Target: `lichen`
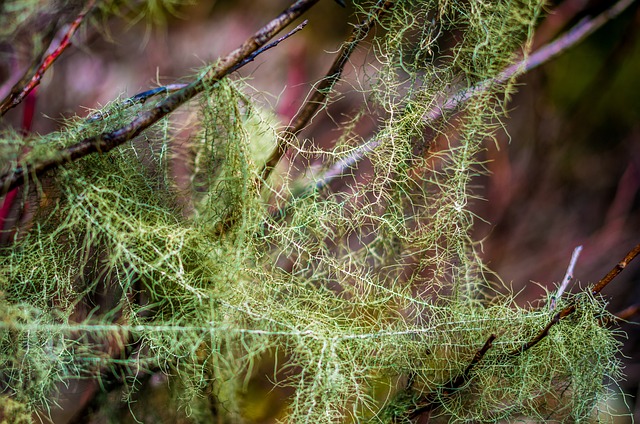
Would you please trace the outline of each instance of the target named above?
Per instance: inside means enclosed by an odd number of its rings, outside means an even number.
[[[190,106],[199,116],[188,142],[189,188],[178,189],[173,171],[174,134],[170,117],[131,142],[105,154],[91,155],[48,174],[32,188],[39,193],[39,208],[28,231],[22,231],[0,256],[0,375],[3,389],[29,408],[41,408],[55,398],[56,385],[72,378],[96,378],[108,371],[126,374],[131,391],[137,387],[137,374],[162,371],[179,380],[182,404],[206,395],[218,399],[218,413],[243,418],[243,396],[259,362],[274,356],[277,385],[291,387],[286,422],[403,421],[427,399],[438,399],[431,417],[453,422],[480,422],[517,419],[582,421],[592,417],[595,405],[608,394],[604,380],[619,377],[615,335],[599,323],[605,314],[601,300],[585,295],[565,302],[577,302],[577,311],[557,325],[541,343],[517,356],[510,354],[535,336],[554,315],[546,309],[516,307],[509,294],[493,300],[482,294],[493,290],[469,232],[475,218],[469,210],[471,178],[484,170],[476,157],[500,124],[505,96],[512,91],[512,81],[497,83],[439,119],[428,118],[449,97],[495,79],[529,41],[543,4],[536,1],[399,1],[378,23],[381,29],[371,44],[379,67],[361,86],[369,88],[367,107],[379,116],[376,146],[369,156],[373,174],[349,184],[349,191],[324,190],[296,198],[284,196],[297,186],[286,174],[259,184],[265,154],[254,145],[276,146],[277,128],[250,102],[249,88],[240,81],[224,80],[210,87]],[[17,160],[17,152],[28,146],[28,161],[38,161],[85,137],[123,125],[148,104],[124,108],[117,102],[106,108],[100,120],[70,119],[63,131],[33,140],[4,135],[0,147],[6,160]],[[366,143],[355,134],[346,133],[331,152],[295,145],[297,155],[320,155],[333,164],[353,154],[353,145]],[[498,336],[462,386],[447,394],[441,388],[461,374],[491,334]],[[289,201],[285,216],[274,215],[268,201],[272,192]],[[374,2],[357,2],[358,17],[371,13]]]

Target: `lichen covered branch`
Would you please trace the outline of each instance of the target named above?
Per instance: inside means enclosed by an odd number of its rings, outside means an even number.
[[[0,176],[0,186],[5,193],[22,184],[29,178],[39,176],[46,172],[94,153],[105,153],[132,139],[186,102],[202,92],[206,87],[215,83],[235,70],[256,51],[263,46],[279,32],[315,4],[319,0],[299,0],[262,28],[235,50],[230,53],[213,66],[200,78],[179,91],[170,95],[153,108],[140,114],[128,124],[110,132],[87,138],[37,163],[30,163],[19,165],[10,171]]]

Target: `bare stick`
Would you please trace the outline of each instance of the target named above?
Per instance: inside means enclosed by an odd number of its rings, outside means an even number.
[[[324,103],[331,90],[337,82],[341,78],[343,70],[349,58],[357,46],[367,35],[379,17],[393,6],[394,1],[380,1],[373,12],[369,15],[365,21],[355,26],[349,38],[343,45],[338,55],[326,75],[316,86],[313,93],[308,99],[287,128],[282,131],[282,137],[280,137],[276,148],[266,163],[262,173],[262,180],[266,179],[285,153],[287,142],[292,140],[306,125]]]
[[[214,84],[230,73],[238,69],[243,61],[249,57],[254,52],[263,46],[281,30],[320,0],[298,0],[243,43],[240,47],[230,53],[217,64],[211,67],[204,75],[181,90],[170,95],[155,107],[149,110],[142,112],[128,124],[114,131],[87,138],[67,148],[60,150],[50,158],[34,164],[18,165],[11,171],[0,176],[0,186],[2,192],[6,192],[32,178],[40,175],[47,171],[79,159],[92,153],[105,153],[130,140],[155,123],[172,112],[184,103],[203,91],[208,86]]]
[[[432,122],[442,117],[444,111],[455,109],[476,95],[486,91],[493,85],[504,82],[518,73],[523,74],[549,61],[578,43],[603,25],[617,16],[629,6],[634,0],[621,0],[611,8],[592,19],[583,20],[573,28],[552,42],[545,45],[524,59],[506,69],[495,79],[483,82],[467,90],[463,90],[446,100],[442,105],[427,112],[423,118],[428,122]],[[347,158],[335,164],[319,178],[322,187],[326,186],[334,179],[343,175],[351,167],[358,163],[381,143],[377,140],[371,140],[356,150]]]
[[[554,315],[551,321],[531,340],[525,343],[520,347],[509,353],[509,356],[518,356],[536,345],[547,336],[551,328],[562,319],[576,311],[576,304],[572,303]],[[640,244],[638,244],[604,277],[591,289],[591,293],[595,295],[601,292],[634,258],[640,254]]]
[[[582,250],[583,246],[577,246],[574,250],[572,254],[570,262],[562,282],[555,296],[553,296],[550,305],[550,310],[555,310],[556,302],[559,301],[562,295],[568,286],[568,285],[573,278],[573,274],[576,263],[579,256]]]
[[[0,116],[3,116],[7,111],[21,103],[24,99],[33,89],[39,85],[42,78],[45,73],[52,65],[67,47],[71,45],[71,38],[75,33],[83,21],[86,15],[91,11],[95,4],[95,0],[89,0],[83,10],[69,26],[59,45],[51,53],[46,56],[35,73],[26,85],[21,88],[22,80],[14,86],[10,93],[0,104]]]
[[[349,58],[357,46],[368,34],[377,20],[387,11],[390,10],[394,3],[393,1],[380,1],[373,12],[369,15],[365,21],[354,27],[349,39],[344,43],[338,55],[327,73],[325,78],[317,84],[311,97],[309,98],[290,124],[283,132],[295,136],[302,130],[317,111],[322,105],[333,87],[341,77],[345,66]]]
[[[640,254],[640,244],[637,244],[631,251],[604,277],[593,287],[592,292],[594,295],[602,291],[620,272],[624,270],[629,263],[637,256]]]

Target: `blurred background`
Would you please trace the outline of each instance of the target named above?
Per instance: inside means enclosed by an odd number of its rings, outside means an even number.
[[[556,287],[566,271],[574,247],[584,246],[575,269],[576,281],[569,286],[574,292],[601,279],[640,239],[640,8],[637,0],[627,11],[568,52],[520,78],[518,90],[510,100],[503,130],[487,143],[482,159],[488,172],[474,180],[473,191],[481,198],[471,206],[478,217],[473,237],[479,241],[484,260],[500,279],[518,293],[517,302],[525,307]],[[31,132],[44,134],[58,129],[66,116],[83,116],[117,98],[130,96],[162,84],[190,81],[200,66],[228,53],[290,3],[286,1],[264,0],[219,1],[167,7],[155,14],[155,21],[132,19],[144,12],[135,6],[122,12],[128,19],[91,20],[75,35],[73,44],[46,75],[37,92]],[[252,95],[286,125],[304,99],[311,85],[325,74],[353,21],[351,4],[345,10],[332,1],[323,0],[307,16],[309,26],[239,71],[256,90]],[[74,19],[81,5],[51,10],[26,23],[26,29],[0,41],[0,97],[5,96],[33,59],[33,31],[55,20],[59,28]],[[347,64],[341,97],[315,118],[303,135],[321,146],[331,146],[340,135],[336,125],[360,108],[363,96],[351,88],[367,64],[368,47],[365,42]],[[541,20],[534,44],[534,50],[588,16],[592,16],[612,5],[606,0],[555,0],[548,5],[549,16]],[[633,403],[640,394],[640,316],[636,313],[619,325],[628,337],[620,337],[627,380],[616,382],[629,397],[628,403],[636,419],[640,419],[640,408]],[[632,263],[603,293],[612,314],[640,304],[640,262]],[[8,112],[1,126],[22,128],[24,105]],[[270,422],[279,411],[256,411],[256,422]],[[365,137],[375,124],[363,124],[359,130]]]

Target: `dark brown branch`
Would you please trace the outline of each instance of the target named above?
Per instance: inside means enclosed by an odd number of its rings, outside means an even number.
[[[147,100],[160,94],[171,93],[181,90],[189,85],[185,83],[178,83],[159,87],[136,94],[122,101],[121,107],[128,108],[137,104],[144,104]],[[108,111],[100,111],[100,110],[87,117],[87,122],[89,123],[102,120],[108,117],[111,113]]]
[[[238,69],[243,61],[264,45],[280,31],[320,0],[298,0],[247,40],[238,48],[230,53],[216,65],[211,67],[202,77],[181,90],[170,95],[155,107],[140,114],[128,124],[114,131],[87,138],[67,148],[57,152],[52,158],[33,164],[20,165],[0,177],[1,192],[5,193],[29,179],[93,153],[105,153],[130,140],[195,96],[230,73]]]
[[[536,345],[545,338],[548,334],[551,328],[559,322],[563,318],[573,313],[576,309],[576,305],[572,303],[559,312],[555,314],[549,323],[532,339],[526,342],[521,346],[519,348],[515,349],[508,354],[508,356],[513,357],[518,356],[525,352]]]
[[[484,344],[482,348],[477,351],[472,359],[463,372],[423,398],[420,406],[408,413],[408,419],[414,419],[424,413],[432,411],[441,405],[443,398],[449,396],[462,387],[470,380],[472,370],[480,362],[491,347],[497,335],[491,334]]]
[[[139,93],[126,99],[121,103],[125,109],[136,104],[144,104],[147,100],[160,94],[177,92],[187,87],[189,85],[185,83],[182,84],[178,83],[160,87]],[[240,68],[252,61],[260,54],[276,46],[286,39],[302,29],[307,25],[308,20],[306,20],[283,36],[272,42],[258,49],[238,64],[236,69]],[[101,120],[109,116],[109,112],[103,113],[105,112],[98,111],[87,118],[87,122],[92,122]]]
[[[279,140],[276,148],[266,163],[262,173],[262,180],[266,179],[277,164],[286,152],[286,143],[291,140],[305,127],[318,110],[325,102],[328,95],[334,86],[341,78],[344,67],[357,46],[368,34],[380,16],[391,8],[395,2],[391,1],[380,1],[373,12],[369,15],[365,21],[355,26],[350,36],[345,42],[326,75],[315,87],[313,93],[301,108],[287,128],[282,131],[282,136]]]
[[[441,405],[442,398],[448,396],[468,382],[472,370],[480,361],[491,346],[496,337],[493,333],[481,348],[476,354],[463,373],[425,397],[424,404],[409,413],[409,418],[413,419],[424,413],[429,412]],[[551,328],[555,325],[562,319],[575,312],[577,308],[575,303],[572,303],[554,315],[550,322],[532,339],[508,354],[509,357],[515,357],[520,355],[536,345],[548,335]],[[638,244],[604,277],[595,285],[591,291],[594,295],[600,293],[634,258],[640,254],[640,244]],[[620,313],[626,316],[631,316],[638,312],[639,306],[635,305]]]
[[[637,244],[631,251],[604,277],[593,287],[592,292],[594,295],[602,291],[621,271],[625,269],[628,264],[637,256],[640,254],[640,244]]]
[[[27,84],[23,87],[24,78],[13,87],[10,94],[0,103],[0,116],[3,116],[9,110],[21,103],[28,94],[39,85],[41,80],[45,73],[57,59],[71,44],[71,39],[83,21],[85,17],[93,8],[95,4],[95,0],[89,0],[82,11],[71,24],[57,47],[49,54],[45,57],[36,71]]]
[[[536,345],[547,336],[551,328],[555,325],[562,319],[576,311],[576,303],[572,303],[559,312],[555,314],[551,320],[535,337],[518,348],[509,353],[509,356],[518,356]],[[601,292],[634,258],[640,254],[640,244],[638,244],[604,277],[591,289],[591,293],[595,295]]]
[[[283,132],[295,136],[306,126],[309,121],[322,105],[333,87],[341,77],[345,66],[349,58],[357,46],[368,34],[374,25],[386,11],[390,10],[394,3],[393,1],[386,1],[378,5],[374,11],[369,15],[365,21],[354,27],[350,36],[343,45],[338,55],[327,73],[325,78],[315,87],[314,92],[290,124]]]

